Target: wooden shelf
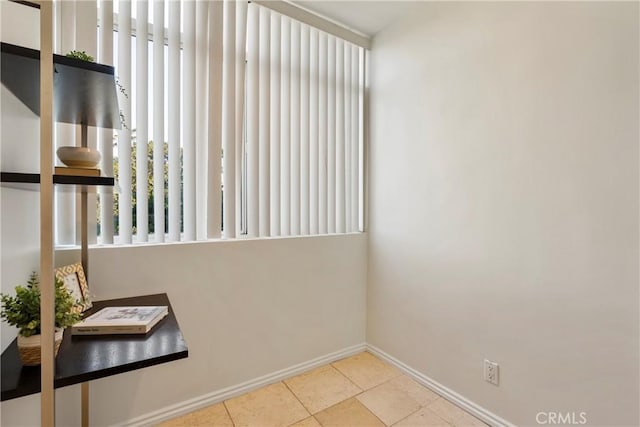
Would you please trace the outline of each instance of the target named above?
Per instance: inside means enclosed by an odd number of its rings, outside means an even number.
[[[54,54],[54,121],[106,128],[121,128],[120,118],[113,67]],[[2,83],[33,112],[38,116],[40,111],[40,51],[5,43],[1,43],[0,75]]]
[[[55,388],[72,385],[173,361],[188,357],[188,349],[169,301],[167,293],[94,302],[92,310],[87,311],[87,316],[106,306],[167,305],[170,313],[146,335],[113,335],[91,336],[72,336],[66,330],[55,364]],[[30,367],[23,366],[19,358],[16,339],[1,355],[1,400],[4,401],[40,392],[40,366]]]
[[[114,186],[114,177],[92,176],[53,175],[53,184],[78,185],[105,186]],[[40,183],[40,174],[26,173],[0,172],[0,182],[5,183],[38,184]]]

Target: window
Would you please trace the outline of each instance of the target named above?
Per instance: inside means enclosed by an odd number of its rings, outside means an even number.
[[[364,53],[361,48],[253,3],[249,5],[247,29],[247,64],[246,129],[245,150],[247,154],[246,177],[247,235],[254,236],[302,235],[351,232],[361,230],[362,159],[362,112]]]
[[[119,100],[126,127],[115,132],[101,131],[99,141],[105,173],[115,172],[119,190],[116,196],[100,192],[98,243],[124,243],[202,240],[212,238],[256,237],[342,233],[362,230],[364,49],[257,4],[244,2],[132,1],[99,2],[98,61],[115,64],[119,85]]]

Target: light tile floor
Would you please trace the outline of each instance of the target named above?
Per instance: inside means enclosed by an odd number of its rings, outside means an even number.
[[[449,427],[486,426],[483,422],[404,375],[395,368],[367,352],[363,352],[342,360],[320,367],[299,375],[160,424],[161,427],[224,427],[228,426],[243,427],[383,427],[387,426],[410,427],[436,426]]]

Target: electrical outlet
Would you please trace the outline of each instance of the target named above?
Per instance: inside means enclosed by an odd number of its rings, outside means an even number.
[[[493,362],[487,359],[484,359],[484,379],[488,382],[497,386],[499,385],[499,365],[495,362]]]

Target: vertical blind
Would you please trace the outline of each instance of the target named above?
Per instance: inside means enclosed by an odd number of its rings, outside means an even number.
[[[102,170],[107,175],[116,171],[117,195],[100,192],[100,244],[202,240],[214,238],[260,237],[354,232],[361,229],[360,216],[363,181],[361,168],[365,49],[251,2],[228,0],[220,2],[102,0],[98,2],[98,61],[115,64],[123,128],[116,131],[115,143],[110,131],[100,131],[100,148],[103,155]]]
[[[359,160],[362,154],[360,128],[362,118],[361,101],[363,94],[364,49],[253,3],[249,5],[247,51],[247,132],[246,145],[248,170],[247,235],[252,236],[277,236],[351,232],[360,230],[359,214],[362,180]]]

